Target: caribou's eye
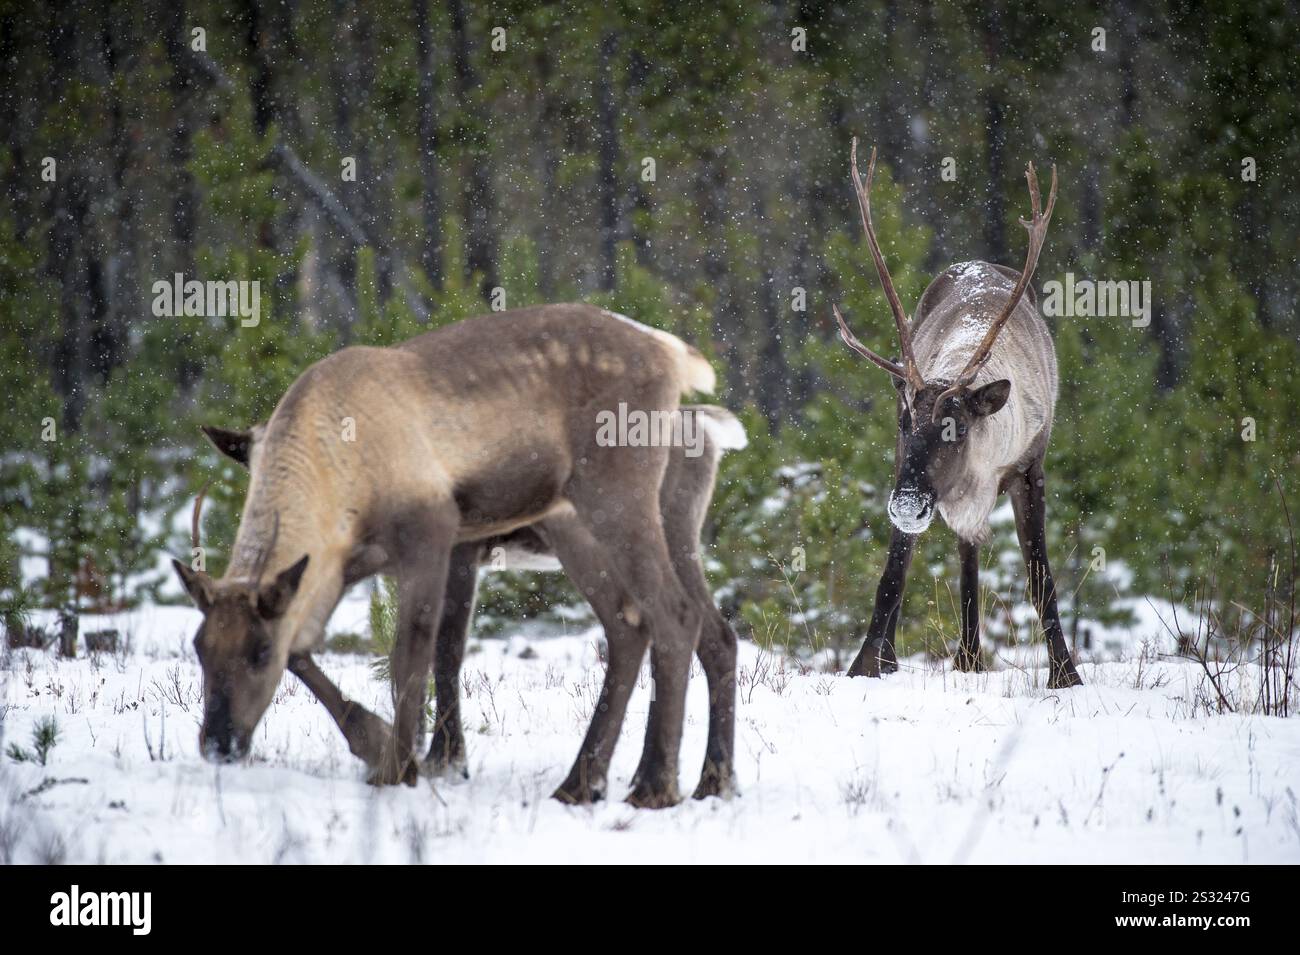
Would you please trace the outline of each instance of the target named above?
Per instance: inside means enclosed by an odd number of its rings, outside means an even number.
[[[250,658],[250,662],[254,669],[260,669],[266,666],[270,661],[272,649],[271,642],[265,638],[256,643]]]

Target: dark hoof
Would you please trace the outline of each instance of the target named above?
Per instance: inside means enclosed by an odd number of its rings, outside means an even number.
[[[847,675],[851,677],[861,676],[874,677],[897,672],[898,667],[893,647],[879,639],[865,644],[850,667]]]
[[[404,784],[410,786],[414,786],[418,778],[418,764],[413,760],[406,761],[404,765],[399,768],[393,760],[387,760],[383,765],[372,768],[367,777],[367,781],[370,785],[381,786]]]
[[[982,659],[978,653],[971,653],[963,649],[959,648],[953,657],[953,666],[955,670],[968,673],[983,672],[987,669]]]
[[[347,712],[342,729],[351,752],[372,768],[381,764],[385,758],[384,754],[392,751],[395,746],[390,725],[374,714],[358,706],[353,706]]]
[[[657,785],[653,785],[642,783],[638,784],[627,798],[626,802],[635,807],[645,809],[656,809],[667,808],[677,805],[682,801],[675,780]]]
[[[450,759],[440,756],[436,757],[430,756],[422,763],[422,770],[425,775],[432,778],[453,779],[457,778],[468,780],[469,776],[466,760],[462,757]]]
[[[738,794],[731,768],[721,769],[709,763],[702,772],[699,782],[692,795],[693,799],[700,800],[712,797],[730,799]]]
[[[1064,665],[1059,667],[1052,667],[1052,672],[1048,682],[1048,689],[1062,689],[1083,686],[1084,682],[1077,672],[1072,662],[1068,662]]]
[[[422,766],[422,772],[431,777],[453,778],[457,776],[464,779],[469,778],[463,740],[458,744],[450,740],[443,739],[435,735]]]
[[[580,783],[571,780],[567,780],[553,792],[552,798],[566,805],[589,805],[603,800],[605,795],[603,784],[596,786]]]

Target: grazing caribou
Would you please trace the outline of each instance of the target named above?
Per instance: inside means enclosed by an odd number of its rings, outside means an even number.
[[[700,535],[712,495],[721,453],[747,445],[742,423],[726,409],[714,406],[685,406],[682,413],[693,416],[701,429],[699,447],[672,446],[659,494],[661,515],[670,556],[681,583],[706,611],[697,652],[709,689],[708,731],[704,766],[693,797],[728,796],[735,792],[733,759],[736,651],[737,637],[713,601],[698,553]],[[506,570],[561,571],[558,551],[580,558],[588,549],[587,532],[573,515],[558,515],[501,536],[458,544],[452,553],[435,652],[435,712],[432,739],[424,766],[433,775],[454,771],[467,776],[465,743],[460,714],[459,679],[478,586],[478,570],[488,555],[503,557]],[[358,704],[348,701],[305,652],[291,656],[289,666],[330,711],[355,754],[371,763],[376,760],[388,737],[387,723]],[[247,468],[250,451],[265,427],[260,425],[245,433],[206,426],[202,428],[217,449]],[[610,592],[599,585],[600,567],[585,563],[569,569],[570,577],[593,602],[609,600]],[[198,547],[198,511],[202,497],[195,502],[194,547]],[[575,781],[570,779],[558,792],[568,794]],[[619,609],[611,606],[605,616],[617,615]]]
[[[550,540],[564,565],[593,588],[592,602],[609,639],[609,665],[592,725],[557,799],[583,804],[603,796],[608,766],[644,651],[650,649],[656,686],[643,753],[629,802],[651,808],[679,802],[677,771],[689,666],[709,610],[682,584],[669,550],[658,501],[671,450],[663,439],[612,444],[598,439],[597,417],[623,405],[656,419],[672,416],[683,394],[714,389],[715,374],[703,355],[676,337],[595,307],[570,303],[518,309],[468,319],[391,348],[347,347],[308,368],[287,391],[249,451],[250,485],[229,565],[220,580],[176,561],[176,572],[205,618],[195,642],[204,676],[204,711],[199,745],[207,758],[228,761],[242,757],[286,667],[316,646],[344,588],[377,572],[397,579],[398,623],[392,662],[396,713],[391,736],[367,744],[374,783],[415,782],[416,745],[453,552],[457,545],[499,536],[548,519],[569,517],[583,533],[581,554],[566,537]],[[294,668],[314,690],[329,691],[308,659]],[[325,701],[342,715],[346,701]]]
[[[1049,687],[1059,688],[1082,685],[1063,635],[1045,539],[1045,479],[1043,461],[1053,420],[1059,381],[1054,346],[1030,286],[1058,193],[1055,166],[1046,209],[1041,208],[1039,188],[1032,162],[1026,169],[1032,210],[1027,258],[1021,272],[978,260],[954,265],[935,277],[919,301],[910,325],[884,262],[871,218],[869,195],[876,157],[873,148],[865,186],[858,171],[855,137],[851,153],[852,180],[867,241],[898,330],[902,361],[890,361],[860,344],[835,306],[834,313],[845,344],[894,376],[899,406],[894,487],[887,506],[892,528],[887,561],[864,645],[848,671],[850,675],[876,676],[897,670],[894,637],[915,537],[928,527],[937,511],[958,537],[962,633],[954,664],[959,670],[979,670],[979,548],[989,535],[988,517],[1003,490],[1011,497],[1019,541],[1027,568],[1029,593],[1043,626],[1049,654]]]

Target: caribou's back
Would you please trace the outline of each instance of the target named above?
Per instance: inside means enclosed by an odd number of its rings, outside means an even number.
[[[1000,431],[1006,445],[997,454],[1015,459],[999,461],[1002,466],[1015,464],[1045,447],[1050,434],[1059,382],[1054,346],[1049,330],[1040,315],[1032,289],[1028,289],[1002,330],[987,362],[974,379],[976,386],[1003,378],[1011,380],[1010,396],[1005,409],[980,424],[982,428]],[[1020,274],[1013,269],[981,261],[954,264],[934,278],[919,302],[911,329],[918,364],[927,381],[951,380],[961,371],[1011,294]]]
[[[590,449],[598,410],[616,410],[621,399],[642,407],[673,409],[684,392],[713,389],[713,372],[704,356],[678,338],[590,305],[561,304],[511,310],[467,319],[388,348],[358,347],[344,348],[313,365],[291,386],[268,422],[253,457],[250,507],[306,493],[333,495],[329,509],[361,513],[421,502],[440,492],[454,496],[462,515],[462,535],[483,536],[533,521],[557,501],[574,465]],[[273,468],[259,466],[268,449],[275,448]]]

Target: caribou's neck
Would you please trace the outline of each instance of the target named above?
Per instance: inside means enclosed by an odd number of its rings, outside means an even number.
[[[291,639],[290,649],[297,652],[309,649],[317,643],[342,594],[343,563],[351,545],[353,526],[352,514],[333,507],[333,497],[315,469],[278,467],[254,458],[250,485],[230,562],[223,579],[253,580],[262,566],[261,581],[264,586],[305,555],[310,558],[296,595],[279,626],[279,632]]]

